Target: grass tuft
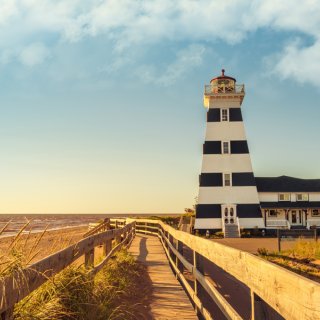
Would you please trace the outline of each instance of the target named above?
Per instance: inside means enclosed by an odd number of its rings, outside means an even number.
[[[114,320],[127,319],[145,319],[140,313],[141,305],[136,299],[141,293],[137,292],[136,288],[143,267],[137,263],[133,257],[125,250],[120,250],[95,277],[90,276],[90,271],[82,266],[70,266],[44,284],[16,305],[14,315],[15,319],[21,320],[24,319],[58,319],[78,319],[82,320],[95,319],[99,320],[106,319]]]

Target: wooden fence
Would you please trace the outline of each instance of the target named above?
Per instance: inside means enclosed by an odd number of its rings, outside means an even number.
[[[85,266],[90,267],[90,272],[93,274],[97,273],[118,250],[124,246],[129,246],[135,234],[135,222],[133,221],[119,229],[103,231],[103,227],[91,230],[88,236],[77,243],[53,254],[35,263],[24,269],[4,278],[0,282],[0,320],[12,319],[14,305],[40,286],[50,277],[58,273],[84,255]],[[94,266],[94,253],[95,247],[103,245],[104,259],[98,265]],[[104,223],[109,223],[105,221]]]
[[[14,304],[15,304],[46,281],[46,279],[62,270],[84,254],[86,266],[93,266],[94,256],[94,248],[103,244],[106,257],[100,264],[92,268],[92,273],[97,273],[113,254],[123,245],[129,245],[136,232],[158,236],[163,246],[173,270],[191,299],[197,311],[206,319],[213,319],[213,315],[206,309],[203,303],[200,292],[205,290],[227,319],[242,319],[235,309],[215,287],[204,273],[204,257],[250,288],[251,296],[251,319],[266,319],[261,306],[261,299],[279,313],[283,318],[292,320],[311,319],[320,319],[320,285],[315,282],[287,270],[251,254],[205,239],[177,230],[165,224],[159,220],[133,219],[123,219],[116,221],[111,218],[111,224],[124,226],[120,229],[103,231],[102,224],[95,229],[96,234],[91,235],[74,245],[60,251],[34,264],[21,272],[6,278],[0,284],[0,313],[3,319],[10,319]],[[192,287],[184,275],[186,270],[193,275],[194,282]],[[189,262],[184,253],[186,247],[192,251],[192,262]],[[111,246],[112,240],[115,240],[115,247]]]
[[[177,230],[157,220],[127,219],[127,222],[136,221],[136,232],[154,235],[158,236],[167,254],[168,259],[174,271],[197,309],[205,319],[213,319],[213,315],[205,308],[198,293],[204,289],[223,313],[227,319],[241,319],[241,317],[229,302],[219,292],[204,273],[203,262],[203,257],[207,259],[225,271],[250,288],[251,296],[251,319],[267,319],[262,306],[261,299],[286,319],[294,320],[309,319],[320,319],[320,285],[317,283],[244,251],[239,250]],[[193,251],[193,263],[189,262],[184,255],[184,245]],[[193,276],[195,285],[191,286],[185,277],[184,270],[188,270]]]

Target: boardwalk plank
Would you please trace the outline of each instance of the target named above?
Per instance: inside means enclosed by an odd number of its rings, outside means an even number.
[[[147,266],[147,270],[152,283],[151,311],[153,319],[160,320],[178,319],[193,320],[198,319],[194,311],[189,299],[171,270],[163,248],[159,239],[153,236],[140,235],[136,235],[129,250],[137,259],[139,261]]]

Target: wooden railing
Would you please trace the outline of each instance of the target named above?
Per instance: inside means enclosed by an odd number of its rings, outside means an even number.
[[[101,233],[99,232],[105,231],[110,229],[110,219],[108,218],[101,223],[96,223],[94,227],[90,229],[90,225],[89,223],[89,228],[90,230],[83,235],[84,238],[94,234]]]
[[[214,318],[204,306],[198,291],[205,290],[227,319],[242,319],[235,309],[215,287],[204,273],[204,257],[250,288],[251,296],[251,319],[266,319],[262,305],[262,300],[270,306],[286,319],[294,320],[307,319],[320,319],[320,285],[313,281],[285,269],[247,252],[242,251],[205,239],[176,230],[160,221],[136,219],[136,232],[155,235],[159,237],[167,254],[168,259],[174,271],[194,304],[196,309],[206,320]],[[193,255],[192,264],[187,260],[183,252],[186,247],[192,250]],[[192,287],[185,277],[184,269],[193,275],[194,284]],[[133,221],[127,218],[127,222]]]
[[[85,266],[89,268],[92,274],[97,273],[118,250],[124,246],[129,246],[135,234],[135,222],[133,221],[120,229],[101,231],[106,226],[101,224],[100,227],[95,230],[96,234],[88,236],[77,243],[53,254],[37,262],[22,270],[0,280],[0,320],[12,319],[14,305],[40,286],[50,277],[58,273],[84,255]],[[103,246],[104,259],[98,265],[94,266],[94,255],[96,246]]]
[[[320,319],[320,284],[298,275],[249,253],[242,251],[174,229],[159,220],[133,219],[120,220],[123,228],[105,231],[92,235],[67,248],[60,251],[34,264],[21,272],[6,278],[0,284],[0,313],[2,319],[9,319],[14,305],[47,280],[47,278],[59,272],[83,255],[85,256],[85,266],[91,266],[92,273],[98,272],[113,254],[124,245],[128,247],[136,232],[158,236],[163,246],[173,270],[188,294],[196,309],[206,319],[214,319],[213,315],[205,308],[201,293],[204,289],[227,319],[242,319],[234,307],[216,288],[205,274],[204,269],[204,260],[207,259],[244,284],[251,290],[251,319],[265,319],[261,305],[261,301],[265,302],[286,319],[296,320],[305,319]],[[98,265],[94,267],[94,248],[103,244],[106,258]],[[192,275],[193,285],[185,277],[186,271]],[[186,257],[186,249],[192,252],[192,261]],[[111,219],[111,224],[119,225],[120,221]],[[112,240],[115,240],[115,245],[112,249]]]

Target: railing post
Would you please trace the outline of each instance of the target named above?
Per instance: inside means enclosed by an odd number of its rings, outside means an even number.
[[[278,252],[282,251],[281,250],[281,239],[280,234],[280,230],[278,227],[277,232],[277,238],[278,248]]]
[[[104,243],[103,248],[103,255],[106,256],[107,256],[107,255],[110,251],[111,250],[110,245],[110,243],[112,247],[111,240],[108,240]],[[110,220],[111,219],[107,218],[105,220],[106,223],[105,227],[105,231],[110,230]]]
[[[180,241],[176,239],[176,249],[183,257],[183,243]],[[182,263],[176,255],[176,265],[178,269],[182,274],[184,270],[184,267]]]
[[[86,254],[85,252],[85,267],[88,268],[93,267],[94,265],[94,248],[90,249]]]
[[[115,237],[116,244],[119,244],[121,241],[121,232],[117,231],[119,232]]]
[[[315,226],[314,231],[314,239],[317,243],[318,238],[317,229]]]
[[[203,289],[200,283],[197,281],[196,276],[196,270],[198,270],[203,276],[204,274],[203,257],[195,251],[193,251],[193,266],[194,286],[194,291],[196,296],[201,300],[202,292]],[[195,310],[198,316],[201,317],[201,314],[200,309],[199,311],[196,305],[195,306]]]
[[[257,320],[266,319],[266,315],[263,309],[262,300],[258,295],[256,295],[252,289],[250,289],[251,303],[251,320]]]

